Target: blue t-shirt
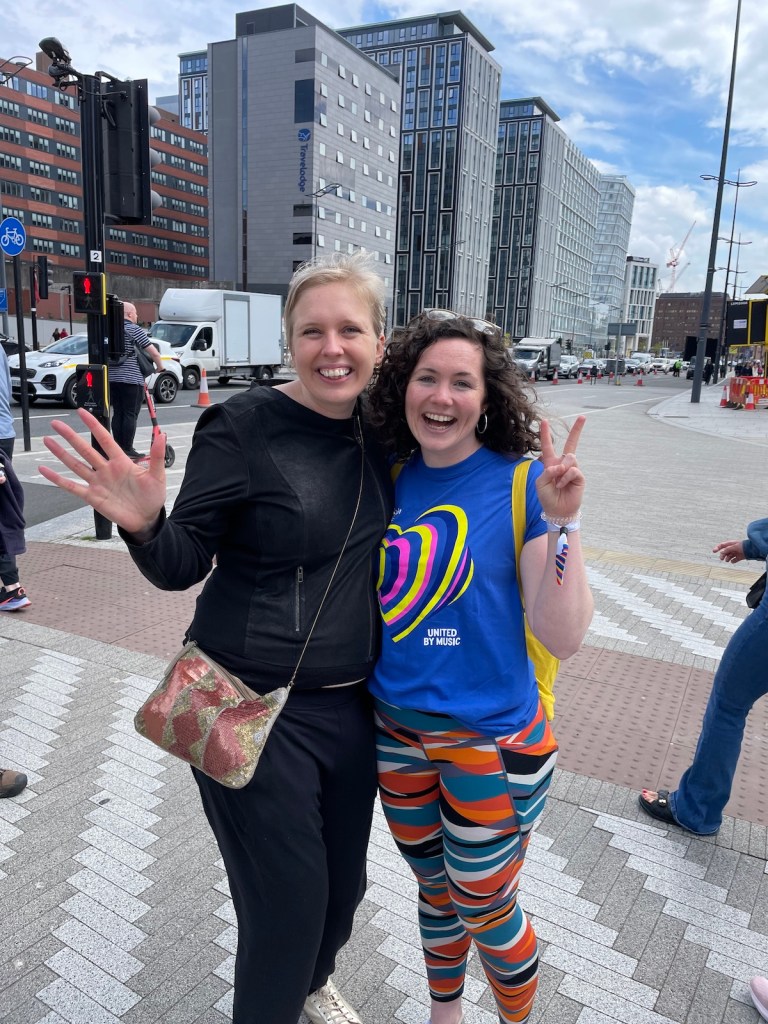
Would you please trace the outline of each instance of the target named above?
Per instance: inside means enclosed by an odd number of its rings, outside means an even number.
[[[537,710],[538,695],[533,669],[526,652],[523,615],[516,572],[511,505],[512,476],[517,459],[481,448],[470,457],[451,467],[428,468],[418,452],[402,470],[396,482],[395,509],[392,522],[380,546],[378,593],[383,622],[383,648],[369,685],[374,696],[397,706],[450,715],[481,732],[504,736],[530,723]],[[535,484],[544,467],[534,461],[527,480],[525,542],[546,532]]]

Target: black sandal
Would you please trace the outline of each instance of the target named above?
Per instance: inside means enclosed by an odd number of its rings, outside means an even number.
[[[640,794],[638,798],[638,802],[641,809],[650,816],[665,823],[670,824],[679,825],[672,813],[669,803],[669,791],[665,789],[659,789],[655,800],[649,800]]]

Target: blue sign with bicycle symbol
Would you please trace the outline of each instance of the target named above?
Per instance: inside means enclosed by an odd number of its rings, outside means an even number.
[[[7,255],[12,257],[17,256],[24,250],[26,242],[26,235],[24,227],[21,221],[13,217],[6,217],[0,224],[0,248]]]

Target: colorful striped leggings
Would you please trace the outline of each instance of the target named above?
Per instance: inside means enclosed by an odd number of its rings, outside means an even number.
[[[380,792],[385,815],[398,848],[416,876],[419,886],[419,922],[431,997],[437,1001],[449,1001],[461,997],[470,940],[474,939],[503,1023],[527,1021],[537,988],[538,954],[534,930],[517,902],[517,889],[531,830],[541,815],[555,765],[557,744],[540,705],[535,719],[519,733],[495,738],[476,733],[451,717],[398,708],[376,700],[377,750]]]

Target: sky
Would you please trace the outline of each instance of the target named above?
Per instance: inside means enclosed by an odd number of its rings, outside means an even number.
[[[493,56],[503,68],[502,99],[539,96],[560,116],[560,126],[602,173],[625,175],[636,190],[630,254],[657,262],[664,288],[672,286],[670,258],[678,257],[674,291],[704,291],[718,182],[701,180],[703,174],[719,177],[736,23],[737,0],[554,0],[479,0],[441,7],[429,2],[375,3],[368,0],[309,0],[301,5],[330,28],[337,29],[378,21],[460,9],[494,46]],[[74,67],[87,75],[102,70],[121,78],[148,78],[151,98],[177,92],[178,54],[204,48],[207,43],[234,38],[236,13],[274,5],[270,3],[197,0],[35,0],[35,4],[6,3],[0,4],[0,56],[34,58],[40,38],[54,34],[69,51]],[[729,291],[741,294],[760,274],[768,274],[768,119],[764,111],[768,76],[764,55],[768,26],[768,5],[761,0],[743,0],[725,179],[758,182],[749,188],[724,185],[718,244],[712,288],[723,291],[730,249]],[[739,196],[734,227],[734,199]]]

